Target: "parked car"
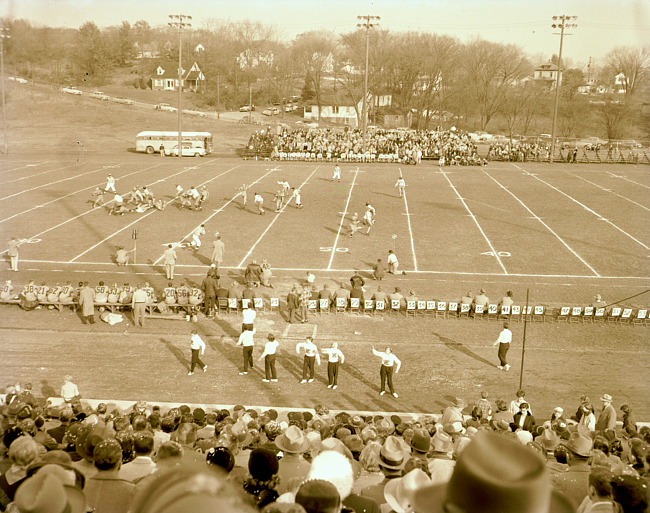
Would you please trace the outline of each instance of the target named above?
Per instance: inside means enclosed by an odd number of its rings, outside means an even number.
[[[608,141],[601,139],[597,137],[590,137],[586,138],[578,139],[575,143],[575,147],[581,147],[586,150],[590,150],[594,151],[599,150],[601,146],[607,145]]]
[[[289,104],[285,105],[285,112],[292,112],[297,110],[298,109],[298,105],[294,104]]]
[[[118,103],[129,105],[133,105],[135,104],[134,100],[125,98],[123,97],[114,97],[109,99]]]
[[[488,140],[492,143],[495,143],[506,144],[510,142],[510,138],[506,136],[497,134],[498,135],[492,135],[490,139]]]
[[[81,95],[82,93],[80,90],[73,86],[69,86],[65,87],[62,87],[61,91],[64,93],[68,94],[77,95]]]
[[[255,111],[255,105],[245,105],[241,107],[240,107],[239,111],[242,112],[243,112]]]
[[[280,114],[280,109],[276,107],[271,107],[267,109],[266,109],[261,113],[266,116],[270,116]]]
[[[195,157],[203,157],[205,154],[205,149],[197,147],[193,147],[189,144],[182,144],[182,156]],[[174,156],[178,156],[178,145],[176,145],[169,151],[168,155]]]
[[[642,144],[635,140],[620,140],[615,143],[619,148],[632,149],[636,149],[641,148],[644,146]]]
[[[19,83],[24,84],[28,83],[29,82],[25,79],[20,77],[16,77],[15,80],[15,81]]]
[[[109,100],[109,96],[100,91],[95,91],[88,95],[92,98],[99,99],[103,101],[107,101]]]
[[[194,110],[183,110],[184,115],[185,114],[197,116],[202,117],[207,117],[207,114],[203,112]]]
[[[302,125],[312,128],[318,128],[319,126],[320,125],[316,122],[313,122],[301,120],[297,120],[295,124]]]
[[[173,112],[177,112],[177,108],[171,106],[167,103],[161,103],[156,105],[155,104],[155,109],[163,111]]]
[[[473,133],[478,137],[479,142],[480,141],[487,141],[491,140],[493,136],[490,134],[484,131],[477,131]]]

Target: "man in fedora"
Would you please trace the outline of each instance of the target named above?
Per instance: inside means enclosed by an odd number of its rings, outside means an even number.
[[[464,426],[465,422],[464,417],[462,411],[467,405],[464,399],[457,397],[453,399],[453,400],[451,405],[445,409],[441,418],[440,422],[443,426],[455,422],[461,422]]]
[[[410,445],[412,452],[412,457],[416,457],[426,462],[428,461],[427,456],[431,447],[431,437],[428,431],[423,428],[416,428],[409,445]]]
[[[374,500],[380,506],[386,503],[384,492],[386,486],[391,479],[395,479],[401,477],[402,470],[406,462],[406,455],[402,445],[398,438],[392,435],[387,437],[381,448],[379,456],[379,466],[381,471],[384,476],[384,480],[377,484],[366,487],[362,489],[360,495]]]
[[[281,494],[290,490],[293,484],[292,481],[296,479],[304,479],[309,472],[311,464],[303,458],[302,454],[306,452],[310,447],[310,443],[300,428],[295,425],[291,425],[280,435],[275,440],[275,444],[279,450],[284,454],[280,461],[278,474],[279,478],[278,492]]]
[[[398,513],[405,513],[411,510],[415,492],[424,487],[431,484],[431,478],[421,469],[415,468],[400,478],[390,480],[384,490],[384,496],[388,505],[391,507],[393,512]]]
[[[588,461],[593,445],[589,432],[582,425],[576,425],[569,428],[571,432],[569,440],[560,445],[566,449],[568,469],[559,472],[552,469],[550,471],[551,480],[554,488],[567,497],[573,504],[577,508],[584,499],[588,492],[589,482],[589,475],[591,468]]]
[[[432,483],[421,488],[415,492],[412,507],[414,513],[472,512],[491,513],[571,513],[575,511],[565,497],[553,490],[548,472],[542,460],[530,449],[515,440],[489,432],[482,431],[476,434],[459,457],[449,481]]]
[[[602,403],[603,408],[600,414],[596,423],[596,431],[604,431],[608,429],[614,429],[616,426],[617,417],[616,412],[612,404],[613,399],[611,395],[607,394],[603,394],[603,395],[600,399]]]

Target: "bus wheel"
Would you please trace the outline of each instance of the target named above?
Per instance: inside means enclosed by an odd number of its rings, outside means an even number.
[[[146,149],[146,153],[149,154],[153,154],[154,152],[154,148],[152,146],[148,146]]]

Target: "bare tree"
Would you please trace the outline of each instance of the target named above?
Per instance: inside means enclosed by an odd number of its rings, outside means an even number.
[[[621,83],[625,92],[626,101],[632,99],[641,86],[648,78],[650,62],[650,47],[646,46],[642,48],[626,47],[618,47],[608,53],[605,59],[606,63],[606,68],[610,75],[611,79],[618,75],[622,74],[622,79]]]

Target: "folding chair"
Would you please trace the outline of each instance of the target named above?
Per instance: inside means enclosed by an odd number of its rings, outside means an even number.
[[[458,315],[458,318],[466,317],[469,318],[470,311],[470,307],[471,305],[464,303],[460,305],[460,311]]]
[[[350,301],[350,313],[354,313],[359,314],[360,312],[360,298],[351,298]]]
[[[622,308],[618,307],[613,307],[606,319],[607,323],[615,323],[619,322],[622,310]]]
[[[385,311],[385,301],[383,300],[376,300],[375,303],[375,308],[373,312],[375,315],[378,314],[383,314]]]
[[[632,313],[632,309],[630,308],[625,308],[622,313],[620,319],[620,323],[624,323],[622,322],[628,323],[630,322]]]
[[[217,298],[217,313],[222,312],[228,313],[228,298]]]
[[[569,322],[570,324],[575,323],[579,323],[581,322],[582,312],[582,307],[578,306],[576,307],[572,307],[571,309],[571,313],[569,318]]]
[[[375,301],[371,299],[367,299],[365,300],[364,301],[364,313],[374,314],[374,309]]]
[[[318,300],[310,300],[312,299],[308,300],[308,313],[314,314],[318,313]]]
[[[648,313],[648,309],[639,309],[636,313],[636,314],[632,319],[632,324],[634,325],[639,324],[643,325],[647,324]]]
[[[245,309],[249,307],[251,303],[251,299],[243,298],[241,301],[242,309]]]
[[[319,299],[319,310],[321,314],[325,313],[327,314],[331,313],[330,304],[330,300],[327,298],[323,298]]]
[[[414,300],[408,300],[406,303],[406,307],[405,314],[407,318],[408,318],[410,314],[414,319],[416,315],[417,302]]]
[[[441,317],[446,319],[447,315],[447,302],[443,301],[438,301],[436,304],[435,318]]]
[[[484,305],[475,305],[473,319],[475,320],[478,318],[483,319],[484,317]]]
[[[502,305],[500,309],[499,313],[497,317],[497,320],[503,319],[504,320],[509,320],[511,315],[511,306],[509,305]]]
[[[347,298],[336,298],[335,309],[335,313],[344,312],[347,308]]]
[[[437,305],[436,301],[433,301],[429,300],[427,301],[426,302],[426,312],[432,316],[433,317],[437,316],[436,315]]]
[[[530,321],[534,322],[539,320],[541,322],[545,322],[545,307],[541,305],[538,305],[534,307],[532,315]]]
[[[510,309],[511,311],[510,316],[510,320],[512,321],[519,322],[521,321],[521,317],[522,309],[521,305],[512,305]]]
[[[588,306],[584,308],[584,310],[582,318],[582,322],[585,323],[587,321],[593,323],[594,307],[590,306]]]
[[[427,310],[427,302],[423,300],[418,300],[417,303],[417,313],[423,316],[426,314]]]
[[[489,304],[487,310],[487,320],[496,320],[498,317],[498,308],[496,304]]]
[[[400,300],[396,299],[392,299],[391,302],[391,308],[390,312],[393,313],[399,314],[400,308]]]
[[[595,311],[593,320],[595,324],[597,322],[601,322],[604,323],[605,321],[605,308],[597,308]]]
[[[238,307],[239,302],[237,298],[228,298],[228,313],[235,311],[236,313],[239,309],[239,305]]]
[[[448,316],[457,316],[458,314],[458,303],[456,302],[449,302],[448,307]]]
[[[557,322],[565,321],[569,324],[569,318],[571,311],[571,307],[567,306],[562,306],[556,318]]]

